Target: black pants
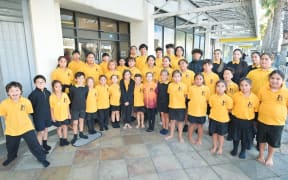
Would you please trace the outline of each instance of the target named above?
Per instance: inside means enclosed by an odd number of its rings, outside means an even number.
[[[100,128],[108,127],[109,112],[109,108],[105,109],[98,109],[98,115]]]
[[[149,129],[154,130],[155,123],[156,109],[157,108],[151,108],[153,109],[147,108],[146,110],[147,118],[149,125]]]
[[[130,123],[131,121],[132,109],[132,105],[127,105],[129,106],[122,105],[121,108],[121,114],[122,118],[124,121],[124,123]]]
[[[97,115],[96,111],[95,113],[86,113],[86,118],[85,116],[87,127],[88,127],[88,131],[96,130],[95,129],[95,120],[97,116]]]
[[[29,149],[32,154],[36,157],[38,161],[41,161],[46,160],[46,156],[42,149],[42,148],[37,139],[36,136],[35,132],[32,130],[18,136],[14,136],[6,135],[6,143],[7,153],[8,151],[7,159],[14,159],[17,155],[21,138],[23,138],[28,146]]]

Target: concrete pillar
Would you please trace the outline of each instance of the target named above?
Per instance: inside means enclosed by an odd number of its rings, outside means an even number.
[[[154,11],[154,6],[147,2],[148,1],[143,1],[143,20],[139,21],[133,21],[130,23],[131,41],[131,45],[136,45],[137,47],[141,44],[144,43],[148,45],[148,54],[154,54],[154,20],[152,16],[152,15]]]
[[[30,0],[29,3],[31,22],[31,27],[33,34],[33,45],[35,57],[36,74],[40,74],[44,75],[47,79],[47,83],[51,84],[50,83],[50,75],[52,71],[56,67],[57,61],[58,56],[63,55],[63,43],[62,36],[61,23],[60,8],[59,3],[52,0],[38,1],[40,0]]]

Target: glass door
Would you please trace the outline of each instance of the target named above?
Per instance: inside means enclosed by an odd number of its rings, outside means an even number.
[[[95,62],[98,64],[101,60],[101,58],[99,56],[99,41],[97,40],[82,40],[80,39],[78,44],[78,48],[80,52],[81,56],[81,60],[85,60],[85,57],[87,53],[92,52],[95,54]]]
[[[111,59],[116,60],[117,60],[118,55],[117,52],[118,54],[118,49],[117,42],[113,41],[101,41],[100,50],[100,57],[101,57],[103,53],[108,53],[111,57]]]

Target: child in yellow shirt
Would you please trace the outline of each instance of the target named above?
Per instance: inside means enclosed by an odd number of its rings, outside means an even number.
[[[77,72],[83,72],[84,70],[85,64],[84,62],[80,60],[80,52],[78,50],[74,50],[72,53],[72,60],[69,62],[68,67],[72,72],[73,73],[72,75],[73,79],[75,75]]]
[[[131,73],[131,79],[132,77],[133,81],[136,74],[141,74],[140,70],[136,67],[135,66],[135,62],[136,64],[135,58],[131,57],[129,57],[128,60],[128,68]]]
[[[145,77],[147,76],[145,75],[149,72],[151,72],[153,76],[153,80],[154,82],[158,82],[159,76],[159,68],[156,66],[155,61],[155,56],[151,55],[150,54],[147,58],[147,62],[146,60],[147,65],[146,66],[142,68],[142,76]],[[144,83],[148,82],[147,81],[147,79],[144,79]]]
[[[165,69],[166,70],[169,72],[169,81],[173,80],[172,79],[172,77],[173,69],[172,69],[170,64],[171,60],[169,56],[164,56],[162,60],[162,66],[161,70]]]
[[[185,142],[182,136],[183,124],[185,117],[186,105],[185,103],[187,95],[187,90],[188,92],[187,86],[183,83],[181,81],[181,73],[178,69],[172,72],[173,82],[169,84],[167,92],[168,92],[169,96],[169,103],[168,107],[169,107],[170,128],[170,135],[164,139],[168,140],[174,137],[174,136],[175,125],[177,121],[178,134],[178,138],[180,143],[181,143]]]
[[[202,144],[203,130],[203,124],[205,123],[206,119],[207,106],[210,94],[210,89],[206,86],[204,84],[204,78],[202,74],[201,73],[197,73],[194,77],[194,84],[193,86],[189,86],[188,91],[188,100],[189,98],[188,107],[188,119],[189,123],[188,138],[191,143],[200,145]],[[196,141],[192,138],[194,131],[196,127],[198,130],[198,137]]]
[[[156,58],[155,62],[157,67],[160,68],[162,67],[163,49],[159,47],[158,46],[155,50]]]
[[[140,74],[135,74],[134,78],[135,82],[134,95],[134,108],[133,106],[134,111],[136,114],[137,125],[136,128],[145,128],[144,119],[145,108],[144,105],[144,96],[143,92],[142,75]]]
[[[83,72],[84,72],[86,78],[88,77],[92,77],[94,81],[95,86],[96,85],[99,84],[99,77],[102,73],[103,75],[102,69],[99,65],[95,63],[95,56],[93,52],[89,52],[88,54],[87,52],[86,58],[86,62],[85,67]]]
[[[108,70],[105,75],[107,79],[107,85],[111,86],[110,85],[112,84],[112,80],[111,79],[112,75],[114,75],[119,76],[117,77],[121,79],[122,73],[121,75],[120,71],[117,70],[117,62],[114,60],[112,60],[108,62]]]
[[[179,60],[184,59],[185,59],[184,54],[184,48],[181,46],[177,46],[175,49],[175,55],[173,59],[171,59],[171,65],[173,69],[179,69]]]
[[[129,63],[126,63],[126,60],[123,58],[121,58],[118,60],[118,64],[117,69],[120,73],[122,77],[122,75],[125,69],[127,69],[129,68],[125,65]]]
[[[239,158],[244,159],[246,158],[246,150],[250,144],[253,144],[253,136],[254,126],[253,122],[255,118],[255,113],[258,112],[259,100],[255,94],[251,92],[251,85],[252,83],[250,79],[246,78],[241,78],[239,82],[241,92],[236,92],[233,97],[233,106],[231,118],[231,134],[233,141],[233,150],[229,153],[233,156],[236,156],[238,152],[238,146],[241,139],[241,150],[239,156]]]
[[[52,119],[53,123],[57,128],[57,134],[60,140],[59,146],[65,146],[70,144],[67,140],[68,129],[69,121],[68,119],[71,119],[70,109],[69,108],[70,100],[66,93],[62,93],[62,85],[60,81],[56,80],[55,79],[52,83],[53,92],[49,99],[50,102],[51,114]]]
[[[107,53],[103,53],[102,56],[102,60],[100,64],[98,65],[101,67],[103,75],[104,73],[105,75],[108,70],[108,63],[110,60],[110,55]]]
[[[121,94],[120,87],[118,81],[118,76],[114,74],[114,75],[111,76],[111,79],[112,83],[109,88],[110,106],[111,115],[112,127],[115,128],[120,128],[120,100]]]
[[[284,73],[278,70],[273,70],[269,75],[269,85],[265,86],[261,89],[259,91],[258,97],[260,102],[258,114],[258,118],[257,141],[259,143],[259,154],[257,160],[263,163],[267,166],[273,166],[273,157],[275,150],[275,148],[279,148],[281,144],[281,139],[283,128],[284,128],[287,115],[288,101],[288,90],[284,86],[285,80],[284,82],[285,77]],[[267,143],[268,145],[268,154],[265,160],[264,158],[264,151]]]
[[[209,87],[211,95],[215,94],[215,90],[216,82],[219,81],[219,76],[215,73],[212,71],[213,65],[212,61],[209,59],[207,59],[203,61],[203,73],[205,84],[205,85]]]
[[[28,147],[31,152],[36,158],[44,167],[48,167],[50,164],[46,159],[46,155],[43,151],[42,148],[37,139],[32,122],[29,117],[29,114],[33,113],[33,109],[30,101],[22,96],[22,85],[18,82],[13,82],[6,84],[6,92],[8,95],[10,97],[4,100],[0,103],[0,116],[4,117],[5,126],[6,146],[8,154],[7,155],[7,159],[1,165],[5,166],[9,165],[12,161],[16,159],[21,138],[23,138],[28,146]]]
[[[95,87],[95,82],[93,77],[88,77],[86,80],[86,84],[89,90],[88,91],[87,99],[86,100],[86,117],[85,117],[88,129],[88,133],[90,134],[94,134],[98,132],[95,129],[95,120],[97,117],[97,109],[98,111],[97,99],[99,95],[96,88]]]
[[[136,57],[136,66],[141,72],[143,67],[144,68],[146,66],[146,62],[147,56],[148,46],[146,44],[142,44],[139,46],[140,56]]]
[[[226,81],[221,80],[216,82],[216,93],[210,96],[209,100],[209,104],[211,108],[211,110],[209,116],[210,121],[209,122],[209,133],[212,134],[213,148],[212,146],[211,153],[214,154],[217,149],[217,154],[221,155],[223,151],[224,139],[224,135],[227,134],[228,128],[228,122],[230,121],[229,112],[232,108],[233,107],[233,103],[232,98],[225,94],[226,89],[227,91],[227,86],[225,82]]]

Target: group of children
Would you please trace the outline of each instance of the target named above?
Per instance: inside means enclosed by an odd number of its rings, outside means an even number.
[[[87,124],[88,134],[95,134],[95,118],[99,123],[100,131],[108,130],[109,118],[113,128],[120,128],[120,118],[123,123],[123,129],[132,128],[131,118],[135,117],[137,121],[136,128],[145,128],[145,118],[148,122],[147,132],[154,131],[156,114],[159,112],[162,124],[161,134],[166,135],[165,140],[173,139],[175,129],[177,125],[179,143],[183,141],[183,128],[185,124],[189,123],[188,138],[192,144],[202,145],[203,129],[207,115],[209,120],[209,132],[213,141],[211,153],[223,154],[224,135],[228,134],[233,141],[233,148],[231,155],[236,156],[238,152],[238,146],[241,140],[241,147],[239,158],[245,159],[247,150],[252,146],[255,133],[255,122],[257,122],[257,141],[259,145],[259,155],[257,159],[267,165],[273,165],[273,155],[276,148],[280,147],[282,131],[286,120],[288,100],[288,92],[285,86],[284,75],[280,70],[271,70],[272,58],[266,53],[261,55],[260,65],[257,69],[250,71],[247,77],[239,77],[238,84],[232,81],[235,70],[229,66],[222,69],[221,76],[213,71],[213,61],[208,59],[201,61],[203,72],[194,72],[188,68],[188,61],[183,58],[184,49],[177,46],[175,56],[170,53],[163,57],[159,51],[164,51],[160,48],[156,49],[157,58],[152,55],[146,56],[147,46],[143,43],[139,48],[142,56],[134,57],[131,53],[127,60],[121,58],[118,63],[113,60],[109,60],[109,55],[105,53],[102,56],[102,63],[98,65],[94,61],[95,55],[89,52],[86,56],[86,64],[79,59],[80,55],[78,51],[73,51],[73,59],[67,67],[67,61],[63,55],[58,58],[58,67],[52,73],[52,94],[46,88],[46,80],[44,76],[38,75],[33,79],[36,87],[30,95],[28,100],[21,96],[22,88],[18,82],[10,82],[6,87],[6,91],[9,97],[0,104],[0,115],[5,117],[6,128],[5,132],[8,158],[2,165],[7,165],[16,158],[20,139],[23,137],[31,151],[46,168],[49,164],[45,156],[51,148],[47,143],[48,132],[47,128],[52,125],[56,126],[61,146],[73,144],[80,138],[86,139],[89,137],[84,134],[84,124]],[[67,139],[68,127],[72,123],[73,137],[70,143]],[[37,136],[33,133],[33,126],[29,119],[28,114],[32,114]],[[268,157],[264,159],[264,150],[268,142]],[[193,134],[197,128],[198,137],[194,139]]]

